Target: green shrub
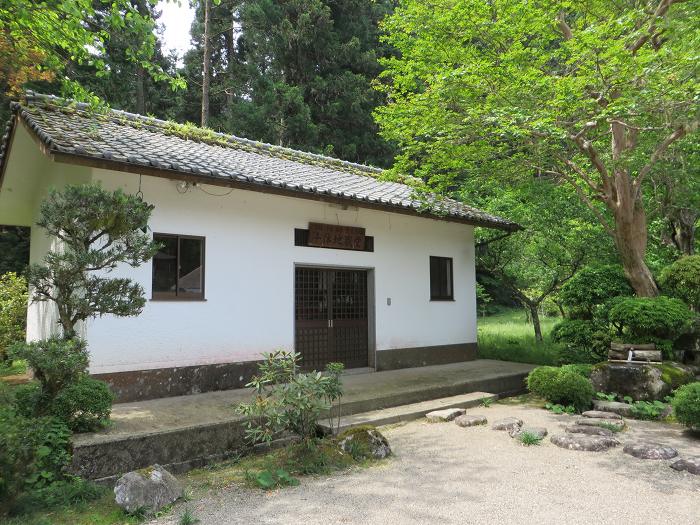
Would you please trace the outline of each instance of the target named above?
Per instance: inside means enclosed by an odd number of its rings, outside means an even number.
[[[594,394],[594,390],[590,380],[586,378],[574,371],[569,371],[561,370],[552,386],[549,399],[550,402],[566,406],[570,405],[575,407],[577,411],[581,412],[589,408],[591,404]]]
[[[265,359],[259,366],[259,374],[255,376],[247,386],[253,389],[254,397],[253,402],[241,404],[236,411],[250,417],[246,430],[247,438],[254,443],[269,442],[285,432],[290,432],[299,436],[306,442],[314,439],[317,433],[317,424],[323,412],[331,410],[333,403],[342,396],[340,377],[343,368],[341,364],[330,363],[324,375],[320,372],[299,373],[300,356],[297,352],[277,351],[269,354],[264,354]]]
[[[527,375],[527,385],[529,392],[545,399],[549,399],[555,381],[559,373],[559,367],[543,366],[534,369]]]
[[[49,412],[49,401],[42,394],[41,384],[37,381],[33,381],[28,383],[16,386],[14,392],[14,403],[17,413],[25,417],[33,417],[37,412],[44,411],[47,415]]]
[[[664,269],[660,276],[660,283],[665,294],[682,300],[696,312],[700,312],[700,255],[682,257]]]
[[[582,269],[566,282],[559,293],[559,297],[562,303],[568,309],[570,318],[592,319],[598,306],[617,296],[631,296],[633,291],[624,275],[622,268],[614,265],[605,265],[603,266],[588,266]]]
[[[591,371],[586,367],[574,367],[570,366],[561,368],[551,367],[539,367],[530,372],[527,379],[528,388],[530,392],[542,397],[554,405],[572,406],[578,411],[582,411],[588,408],[594,395],[594,391],[591,383],[587,376]]]
[[[25,334],[28,298],[27,282],[24,278],[14,273],[10,272],[0,276],[0,364],[8,359],[7,352],[10,346],[25,339]]]
[[[611,340],[609,332],[604,325],[593,320],[581,319],[564,319],[552,329],[552,340],[562,345],[559,354],[559,364],[579,363],[594,364],[603,360],[607,359],[607,353]]]
[[[86,432],[95,431],[105,426],[108,422],[114,397],[106,383],[89,377],[85,376],[80,378],[75,382],[64,387],[53,400],[50,408],[51,414],[65,422],[73,432]]]
[[[654,342],[663,351],[667,354],[671,347],[673,341],[690,329],[694,318],[693,312],[681,300],[662,296],[652,298],[633,297],[629,298],[621,297],[612,301],[608,314],[608,320],[616,329],[625,342],[634,343],[645,343]]]
[[[28,365],[32,369],[37,380],[41,383],[43,393],[51,399],[66,385],[74,383],[78,378],[87,373],[89,358],[85,341],[79,338],[67,339],[53,337],[48,339],[29,343],[17,344],[10,350],[13,358],[26,360]]]
[[[570,371],[578,374],[587,379],[590,379],[593,370],[593,366],[590,364],[568,364],[560,367],[560,371]]]
[[[69,429],[60,421],[55,418],[46,417],[40,418],[26,418],[6,407],[0,409],[0,515],[9,513],[16,500],[25,490],[40,489],[64,478],[63,472],[70,460]]]
[[[675,417],[681,423],[689,427],[696,429],[700,429],[700,382],[695,382],[682,386],[676,391],[672,401]]]

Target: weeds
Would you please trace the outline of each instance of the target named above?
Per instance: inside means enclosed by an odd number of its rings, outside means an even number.
[[[571,405],[566,405],[566,406],[559,404],[546,403],[545,408],[555,414],[576,414],[576,408]]]
[[[517,438],[523,446],[536,446],[541,444],[542,438],[538,435],[531,432],[526,431],[519,433]]]
[[[481,398],[480,403],[481,406],[485,408],[489,408],[492,404],[494,400],[493,398],[483,397],[485,398]]]
[[[599,427],[607,429],[614,433],[616,433],[621,432],[622,428],[620,425],[618,425],[606,422],[603,422],[598,424]]]
[[[200,522],[200,520],[194,516],[190,508],[186,507],[179,519],[178,525],[193,525]]]

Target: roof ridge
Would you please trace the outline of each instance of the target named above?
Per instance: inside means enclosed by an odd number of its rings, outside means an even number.
[[[90,111],[95,114],[109,115],[110,119],[121,125],[131,125],[136,122],[157,128],[162,132],[175,135],[186,140],[193,140],[219,146],[226,147],[244,146],[254,148],[259,152],[267,153],[272,156],[287,155],[295,157],[299,161],[320,162],[355,172],[361,172],[372,176],[384,173],[384,169],[369,165],[357,163],[320,154],[295,149],[254,140],[227,133],[218,132],[209,128],[203,128],[192,123],[181,123],[108,107],[103,111],[94,111],[90,104],[54,95],[39,93],[28,89],[25,93],[25,101],[28,106],[42,104],[59,108],[71,107],[78,111],[86,112]],[[182,136],[178,131],[185,131],[196,130],[194,135]]]

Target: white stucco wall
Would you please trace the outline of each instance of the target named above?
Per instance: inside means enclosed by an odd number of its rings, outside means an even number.
[[[153,232],[204,236],[206,240],[205,301],[151,301],[151,263],[136,268],[122,267],[114,275],[131,277],[143,286],[149,299],[141,316],[134,318],[103,317],[89,321],[81,331],[87,338],[91,354],[91,373],[99,373],[256,360],[262,352],[279,348],[292,349],[294,341],[294,265],[320,265],[371,269],[373,273],[376,351],[476,342],[476,316],[473,230],[472,226],[354,207],[348,209],[316,201],[208,186],[178,194],[176,181],[144,176],[141,183],[145,200],[156,206],[149,226]],[[0,209],[11,199],[12,205],[3,209],[22,209],[22,218],[12,223],[27,225],[28,217],[36,218],[39,203],[50,187],[96,180],[109,190],[119,187],[134,194],[140,185],[138,175],[54,163],[41,154],[23,129],[19,128],[0,197]],[[374,237],[375,252],[358,252],[294,246],[294,228],[305,228],[311,221],[363,227]],[[454,302],[430,302],[429,263],[430,255],[454,258]],[[43,304],[30,305],[28,337],[34,339],[48,335],[56,326],[54,318]],[[51,243],[36,226],[32,230],[31,260],[39,263]],[[14,199],[25,194],[35,196],[18,205]]]

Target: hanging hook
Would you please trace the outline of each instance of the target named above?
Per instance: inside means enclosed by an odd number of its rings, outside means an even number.
[[[136,192],[136,197],[140,198],[142,201],[144,196],[141,185],[142,181],[142,176],[143,175],[139,174],[139,185],[137,193]]]

